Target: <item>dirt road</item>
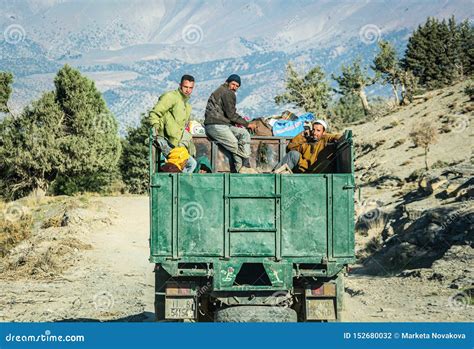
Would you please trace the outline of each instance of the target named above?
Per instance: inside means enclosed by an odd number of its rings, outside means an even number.
[[[148,197],[122,197],[92,198],[98,208],[87,216],[82,210],[82,229],[76,236],[90,249],[76,249],[71,255],[74,264],[61,273],[38,277],[34,275],[17,277],[13,273],[2,275],[0,282],[0,321],[153,321],[154,278],[153,265],[148,262],[148,238],[149,230]],[[433,270],[410,273],[403,276],[377,277],[353,273],[346,278],[346,287],[344,321],[474,321],[472,308],[462,296],[455,298],[460,291],[446,286],[442,279],[440,270],[433,278]],[[53,244],[61,230],[50,229],[50,235],[45,235]],[[84,225],[87,220],[83,217],[89,217],[89,223]]]
[[[105,205],[109,214],[111,224],[105,226],[91,223],[89,231],[81,236],[81,240],[94,247],[80,251],[74,266],[70,268],[61,275],[50,278],[9,280],[2,282],[0,304],[2,321],[106,321],[110,320],[129,321],[153,321],[154,278],[152,265],[148,261],[148,197],[107,197],[94,199]]]

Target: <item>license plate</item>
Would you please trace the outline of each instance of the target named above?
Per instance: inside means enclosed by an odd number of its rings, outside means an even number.
[[[335,299],[321,299],[316,298],[312,299],[306,299],[306,320],[336,320]]]
[[[194,298],[182,297],[177,298],[166,298],[165,309],[165,315],[166,319],[195,319],[195,302]]]

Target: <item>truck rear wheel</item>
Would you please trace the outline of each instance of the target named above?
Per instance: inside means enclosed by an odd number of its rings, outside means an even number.
[[[215,313],[215,321],[218,322],[297,322],[297,315],[296,311],[290,308],[271,306],[234,306],[218,310]]]

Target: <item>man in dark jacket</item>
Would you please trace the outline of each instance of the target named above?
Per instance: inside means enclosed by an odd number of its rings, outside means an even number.
[[[215,90],[210,96],[206,107],[204,124],[206,133],[208,137],[216,141],[233,155],[236,171],[240,173],[257,173],[254,169],[250,168],[249,158],[251,154],[250,141],[250,135],[246,128],[253,130],[255,126],[250,124],[236,112],[236,92],[242,83],[239,75],[233,74],[228,77],[225,83]]]

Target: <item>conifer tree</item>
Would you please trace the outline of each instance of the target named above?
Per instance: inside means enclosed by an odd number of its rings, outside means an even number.
[[[0,112],[3,113],[7,113],[11,112],[9,110],[8,103],[12,90],[11,86],[13,82],[13,76],[11,73],[7,72],[0,72]]]
[[[352,123],[364,118],[365,112],[362,106],[359,95],[353,94],[347,94],[341,96],[334,104],[333,108],[331,110],[331,114],[333,121],[333,125],[342,126],[347,124]]]
[[[81,75],[79,71],[66,64],[58,73],[54,81],[56,89],[56,99],[61,109],[65,113],[64,126],[66,134],[62,147],[62,151],[66,156],[65,167],[58,180],[57,190],[68,194],[77,191],[98,191],[102,187],[107,185],[118,172],[118,163],[121,153],[121,144],[117,134],[118,126],[114,116],[108,109],[102,96],[95,86],[94,82],[86,77]]]
[[[370,108],[365,91],[366,87],[373,84],[375,81],[374,79],[368,76],[367,69],[362,68],[360,59],[354,61],[351,65],[341,67],[341,75],[339,76],[332,75],[332,78],[339,84],[339,89],[336,89],[336,92],[343,95],[355,94],[359,97],[366,115],[370,112]]]
[[[458,25],[458,29],[460,44],[460,62],[461,66],[460,73],[461,77],[472,76],[474,72],[474,27],[470,24],[468,20],[466,19]]]
[[[400,102],[398,92],[398,88],[400,81],[400,76],[401,70],[395,49],[392,44],[387,41],[382,40],[378,43],[380,51],[374,59],[374,64],[372,68],[376,73],[376,79],[382,82],[382,84],[391,84],[397,106]]]
[[[11,199],[27,195],[32,192],[39,194],[47,191],[50,184],[64,168],[65,157],[61,150],[61,145],[64,135],[61,125],[64,118],[64,114],[57,104],[53,92],[48,92],[25,109],[19,117],[8,116],[2,123],[1,131],[0,156],[2,160],[0,167],[0,175],[2,179],[2,192],[5,197]]]
[[[425,24],[419,26],[413,33],[409,39],[403,62],[405,70],[410,70],[418,79],[420,84],[429,89],[437,88],[452,84],[461,78],[472,74],[472,64],[474,51],[473,46],[474,39],[472,26],[466,21],[456,26],[455,18],[451,17],[448,21],[444,20],[440,21],[434,18],[428,18]]]
[[[70,194],[79,191],[99,191],[110,183],[118,174],[118,162],[122,148],[117,133],[117,123],[107,107],[104,100],[92,81],[81,75],[79,71],[66,65],[58,73],[55,79],[56,90],[44,93],[40,99],[29,106],[17,117],[9,115],[0,123],[0,156],[3,160],[0,164],[0,183],[2,195],[8,198],[16,198],[32,193],[43,193],[53,186],[53,192]]]
[[[456,24],[454,16],[449,18],[447,26],[448,26],[448,35],[446,49],[447,61],[450,62],[448,70],[448,76],[450,83],[459,80],[463,75],[463,69],[461,60],[462,55],[462,51],[460,29]]]
[[[144,115],[143,114],[139,127],[129,129],[126,137],[123,141],[123,150],[120,162],[120,168],[123,180],[125,183],[129,192],[137,194],[142,194],[147,192],[149,180],[148,160],[149,144],[149,125]]]
[[[314,114],[324,113],[328,108],[331,96],[331,89],[324,73],[321,67],[317,66],[311,69],[304,77],[300,77],[290,62],[287,67],[286,90],[284,93],[275,97],[276,104],[284,104],[289,103],[294,105]]]

